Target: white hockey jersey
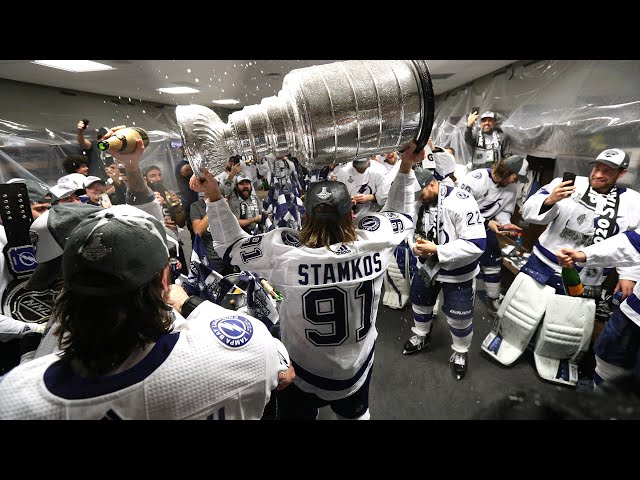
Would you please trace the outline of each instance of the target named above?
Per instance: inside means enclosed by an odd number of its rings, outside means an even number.
[[[459,181],[459,187],[471,193],[475,199],[485,220],[495,220],[502,225],[511,223],[511,216],[514,211],[516,203],[517,188],[516,184],[510,184],[503,188],[492,180],[491,173],[491,169],[481,168],[468,173]]]
[[[471,194],[459,188],[440,184],[440,208],[432,207],[427,210],[420,221],[419,210],[422,202],[416,202],[415,207],[414,222],[416,226],[416,232],[423,232],[430,238],[437,239],[437,253],[440,269],[434,279],[446,283],[460,283],[468,280],[476,276],[479,270],[478,261],[486,247],[486,231],[484,225],[484,219],[479,210],[477,203]],[[412,250],[415,244],[415,238],[409,238],[409,243]],[[422,257],[417,257],[418,261],[417,269],[423,265]]]
[[[144,358],[132,367],[120,373],[104,376],[94,380],[77,376],[59,360],[58,355],[50,354],[15,367],[0,380],[0,419],[47,419],[51,420],[128,419],[148,420],[199,419],[217,420],[228,419],[260,419],[265,406],[278,382],[278,373],[287,369],[286,350],[278,340],[273,338],[263,323],[247,315],[232,312],[205,300],[192,312],[188,321],[179,332],[163,335]]]
[[[368,213],[379,210],[385,204],[389,189],[392,182],[385,182],[385,178],[388,174],[387,169],[378,162],[373,160],[369,162],[369,166],[362,175],[354,168],[352,162],[345,163],[335,169],[335,175],[337,180],[343,182],[346,186],[351,196],[359,194],[372,194],[376,196],[376,201],[359,204],[356,204],[354,214],[356,223]]]
[[[300,243],[298,231],[286,228],[275,229],[265,234],[251,237],[241,230],[223,199],[207,204],[207,213],[216,250],[223,258],[244,270],[259,272],[284,296],[279,309],[282,339],[288,350],[296,372],[295,384],[304,391],[313,393],[326,400],[342,399],[356,391],[365,380],[374,360],[374,344],[377,334],[375,325],[383,276],[396,247],[414,229],[410,216],[400,213],[412,208],[414,200],[413,187],[415,175],[412,171],[408,174],[398,173],[383,212],[372,213],[363,217],[357,225],[357,240],[351,243],[333,245],[330,251],[325,248],[308,248]]]
[[[456,170],[456,162],[454,157],[448,152],[439,147],[432,151],[426,145],[427,154],[426,158],[421,163],[420,167],[429,169],[433,174],[435,178],[443,184],[454,186],[454,183],[450,176]]]
[[[609,265],[628,266],[640,265],[640,230],[627,231],[585,248],[581,249],[587,257],[586,265],[604,267]],[[631,295],[624,300],[620,306],[621,311],[631,320],[640,327],[640,281],[635,286]]]
[[[541,214],[540,210],[545,199],[563,179],[557,178],[540,189],[525,202],[522,209],[522,216],[527,221],[538,224],[548,224],[547,228],[540,236],[533,249],[533,254],[559,274],[561,270],[554,252],[563,247],[569,247],[579,250],[593,242],[596,229],[608,224],[615,212],[607,202],[607,195],[594,193],[595,210],[588,210],[581,205],[580,200],[589,188],[589,178],[581,176],[575,178],[576,191],[572,196],[556,203],[548,210]],[[618,186],[619,202],[613,231],[613,235],[640,227],[640,194],[633,190]],[[600,285],[611,269],[604,268],[602,272],[594,272],[591,268],[580,272],[584,285]],[[640,266],[617,267],[619,278],[636,281],[640,280]],[[613,261],[608,267],[615,267]]]

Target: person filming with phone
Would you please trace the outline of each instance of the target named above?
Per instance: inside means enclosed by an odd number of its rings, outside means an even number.
[[[466,128],[464,134],[465,143],[471,148],[473,169],[482,168],[489,168],[501,159],[507,157],[510,153],[510,139],[500,128],[496,127],[496,123],[497,117],[495,112],[491,111],[486,111],[479,116],[479,107],[475,106],[469,116],[468,115]],[[473,128],[478,118],[480,122],[480,130],[475,134]]]
[[[553,180],[541,188],[523,204],[522,218],[527,222],[548,226],[535,244],[531,256],[512,284],[503,301],[505,312],[512,307],[514,315],[504,315],[498,328],[512,338],[502,338],[501,342],[510,344],[509,354],[500,354],[499,347],[493,352],[497,360],[507,365],[514,361],[522,352],[541,323],[541,333],[536,344],[536,366],[543,379],[576,385],[577,369],[561,364],[571,358],[577,363],[580,351],[588,348],[593,326],[595,303],[592,299],[600,299],[602,284],[612,268],[616,268],[619,276],[614,292],[621,291],[623,299],[629,296],[640,276],[640,266],[617,266],[613,262],[607,266],[577,268],[585,290],[581,296],[567,300],[556,252],[564,247],[576,250],[604,240],[618,233],[637,229],[640,225],[640,194],[632,189],[618,186],[617,181],[626,174],[631,160],[627,152],[617,148],[603,150],[591,163],[593,166],[588,176],[573,176],[570,172]],[[519,312],[529,319],[515,328],[512,320]],[[557,365],[558,358],[562,361],[557,371],[546,371],[543,363],[549,366]],[[575,345],[574,351],[568,355],[567,346]],[[519,278],[524,273],[528,279]],[[563,334],[553,336],[554,331]]]

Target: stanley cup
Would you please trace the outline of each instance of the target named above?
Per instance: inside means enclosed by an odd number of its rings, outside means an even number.
[[[230,115],[226,124],[209,108],[199,105],[177,106],[176,114],[185,153],[196,175],[202,177],[205,170],[215,175],[223,171],[231,155],[244,155],[259,159],[269,153],[279,156],[290,154],[296,157],[308,168],[349,161],[387,152],[402,150],[415,140],[419,151],[427,143],[434,120],[434,95],[430,76],[425,60],[360,60],[339,62],[293,70],[284,77],[281,91],[275,96],[263,99],[260,104],[248,106]]]

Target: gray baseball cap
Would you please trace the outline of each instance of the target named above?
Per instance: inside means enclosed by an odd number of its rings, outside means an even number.
[[[519,181],[524,183],[528,181],[527,173],[528,163],[526,159],[518,155],[513,155],[508,157],[504,160],[505,164],[509,167],[511,171],[516,173]]]

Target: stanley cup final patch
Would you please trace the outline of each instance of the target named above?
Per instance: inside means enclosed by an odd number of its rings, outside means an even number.
[[[240,348],[247,344],[253,336],[253,327],[250,321],[244,317],[234,315],[214,320],[210,322],[210,327],[217,339],[227,347],[234,348]]]

